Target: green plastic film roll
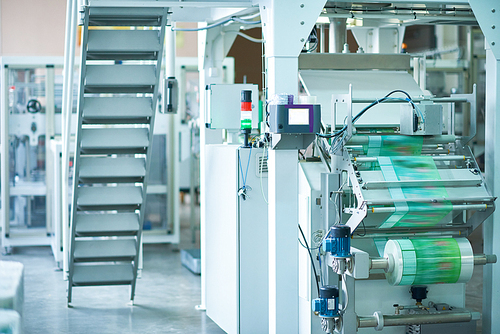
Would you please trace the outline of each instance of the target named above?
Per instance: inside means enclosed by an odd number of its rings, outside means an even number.
[[[443,239],[412,240],[415,249],[416,257],[416,274],[413,284],[457,283],[461,270],[461,255],[459,247],[456,240],[451,238],[441,238]]]
[[[471,246],[467,239],[463,238],[459,239],[447,238],[436,238],[434,239],[407,239],[389,240],[386,245],[384,255],[387,258],[391,258],[394,264],[392,269],[386,275],[390,284],[395,285],[432,284],[465,282],[469,280],[472,274],[473,268],[473,255]]]

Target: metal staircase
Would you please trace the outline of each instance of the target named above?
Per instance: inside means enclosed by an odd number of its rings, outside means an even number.
[[[157,98],[167,12],[167,8],[121,8],[85,7],[83,14],[84,21],[82,42],[81,73],[78,108],[79,116],[75,155],[73,198],[72,206],[68,295],[68,304],[72,299],[72,288],[80,286],[131,285],[131,301],[134,297],[147,187],[146,178],[150,165],[154,118]],[[117,26],[132,27],[129,29],[113,29]]]

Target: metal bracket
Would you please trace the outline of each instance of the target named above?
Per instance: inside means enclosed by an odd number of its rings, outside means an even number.
[[[470,140],[476,136],[477,130],[477,125],[476,127],[477,119],[477,96],[476,83],[473,86],[473,92],[470,94],[451,94],[450,97],[452,99],[462,99],[460,98],[466,99],[470,106],[470,132],[468,136],[464,136],[461,141],[462,146],[465,146]]]
[[[498,30],[500,27],[500,5],[497,0],[469,0],[469,4],[472,9],[480,27],[496,59],[500,61],[500,40]]]

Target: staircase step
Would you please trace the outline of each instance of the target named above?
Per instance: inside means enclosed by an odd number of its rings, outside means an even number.
[[[152,99],[147,97],[88,97],[84,99],[83,116],[83,124],[114,124],[137,123],[149,123],[153,114],[152,107]]]
[[[81,142],[81,152],[85,154],[98,154],[127,153],[145,153],[149,144],[149,136],[148,129],[144,128],[105,128],[101,129],[82,129],[81,132],[82,137]]]
[[[129,183],[136,182],[142,182],[146,173],[145,158],[123,157],[118,157],[114,158],[110,157],[81,157],[79,172],[80,182],[89,183],[114,183],[125,182]]]
[[[75,240],[74,256],[75,262],[93,262],[116,261],[133,261],[136,255],[136,239],[111,239],[109,240]]]
[[[161,26],[161,17],[164,11],[162,7],[154,8],[149,8],[133,7],[127,8],[105,7],[91,7],[89,10],[89,26]]]
[[[74,271],[73,276],[73,285],[78,286],[107,285],[125,285],[130,284],[133,280],[134,276],[133,272],[134,268],[132,264],[111,264],[87,265],[75,264],[73,268]]]
[[[93,237],[96,236],[116,236],[137,235],[139,228],[139,216],[134,213],[126,213],[106,214],[100,213],[98,214],[78,213],[76,217],[76,222],[75,231],[77,236],[82,237],[89,236]]]
[[[156,69],[155,65],[123,65],[120,64],[116,65],[86,65],[85,89],[85,93],[153,93],[157,81],[156,76]]]
[[[77,187],[77,205],[80,210],[133,210],[139,208],[142,203],[142,191],[141,187],[131,186],[117,186],[113,187]]]
[[[160,50],[159,30],[89,30],[87,54],[87,59],[92,60],[155,60]]]

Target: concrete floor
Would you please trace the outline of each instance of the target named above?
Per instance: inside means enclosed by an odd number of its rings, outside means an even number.
[[[95,287],[78,287],[73,289],[73,300],[71,309],[66,306],[66,298],[67,282],[63,280],[63,272],[55,270],[55,263],[49,247],[15,247],[11,256],[0,256],[1,260],[21,261],[25,266],[23,326],[25,334],[38,333],[181,333],[219,334],[224,332],[202,311],[195,310],[195,306],[201,303],[201,280],[199,275],[194,275],[181,265],[179,249],[198,248],[200,243],[192,244],[188,225],[188,206],[182,206],[182,230],[181,243],[178,247],[166,244],[144,245],[144,267],[141,279],[137,279],[136,294],[134,306],[129,305],[130,291],[129,286]]]
[[[192,244],[188,220],[188,205],[181,207],[181,243],[178,247],[170,245],[144,245],[144,268],[141,278],[137,282],[135,305],[129,305],[130,287],[81,287],[73,289],[73,301],[71,309],[66,306],[66,296],[67,282],[63,280],[63,272],[55,270],[55,264],[49,247],[23,247],[15,248],[12,255],[0,256],[1,260],[21,261],[25,266],[25,294],[23,319],[24,333],[182,333],[218,334],[224,332],[202,312],[195,310],[195,306],[201,302],[201,277],[193,274],[181,265],[179,249],[198,248],[200,243]],[[466,307],[472,310],[482,312],[482,266],[476,266],[472,280],[467,285],[466,291],[467,299]],[[470,237],[475,253],[482,252],[481,233],[477,231]],[[481,325],[479,321],[477,333],[481,333]]]

